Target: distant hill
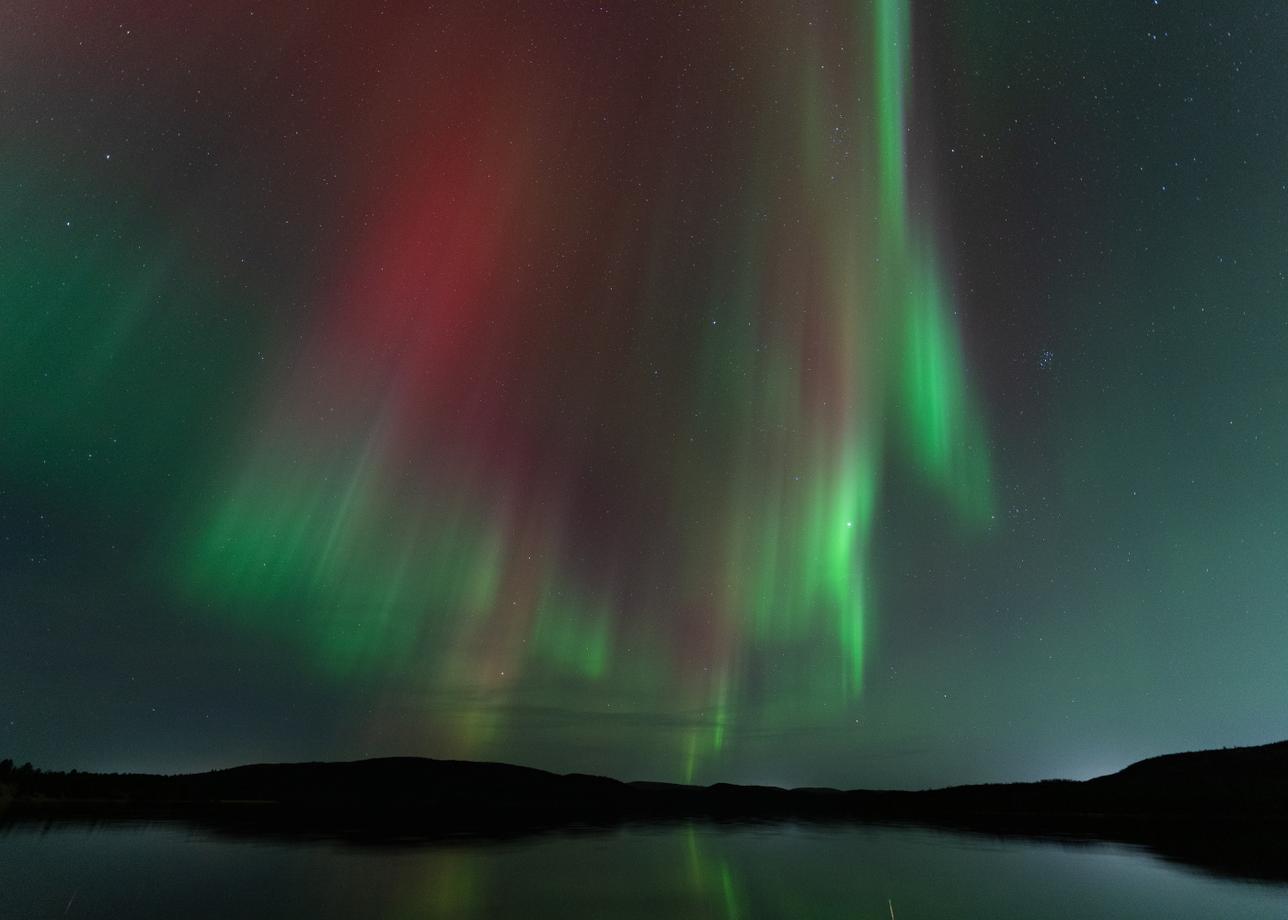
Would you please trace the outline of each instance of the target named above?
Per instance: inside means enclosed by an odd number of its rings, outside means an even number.
[[[967,813],[1192,816],[1259,818],[1288,818],[1288,741],[1258,746],[1171,754],[1141,760],[1115,773],[1084,781],[1050,780],[1040,782],[952,787],[912,794],[918,810],[925,808],[932,812]]]
[[[1149,812],[1220,812],[1224,813],[1288,815],[1288,740],[1266,745],[1163,755],[1137,762],[1116,773],[1088,781],[1085,785],[1092,799],[1107,811],[1138,810]]]
[[[561,775],[514,765],[405,757],[334,763],[260,764],[186,775],[64,773],[0,764],[0,813],[13,817],[98,814],[106,815],[239,816],[261,820],[284,820],[316,826],[378,826],[444,832],[677,819],[762,820],[786,819],[827,820],[901,819],[974,824],[1001,822],[1174,817],[1251,821],[1288,819],[1288,741],[1268,745],[1167,755],[1141,761],[1113,774],[1090,780],[963,786],[917,792],[782,788],[719,784],[704,787],[662,783],[625,783],[609,778],[576,774]]]

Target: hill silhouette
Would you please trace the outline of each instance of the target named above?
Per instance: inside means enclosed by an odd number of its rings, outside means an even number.
[[[86,813],[170,815],[228,813],[322,825],[381,825],[423,830],[478,830],[674,819],[757,820],[910,820],[985,825],[1122,820],[1141,817],[1252,821],[1288,819],[1288,745],[1287,741],[1260,746],[1173,754],[1141,760],[1116,773],[1084,781],[1055,780],[1027,783],[968,785],[921,791],[849,790],[629,782],[581,774],[560,774],[509,764],[399,757],[347,762],[259,764],[192,774],[173,775],[54,772],[0,762],[0,812],[13,817]]]

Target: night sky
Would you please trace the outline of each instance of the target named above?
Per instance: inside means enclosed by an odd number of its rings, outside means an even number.
[[[1288,738],[1288,6],[1268,0],[1198,3],[1179,0],[848,0],[197,2],[158,0],[13,0],[0,6],[0,754],[56,768],[174,771],[262,761],[424,754],[665,780],[885,786],[1094,775],[1159,752]]]

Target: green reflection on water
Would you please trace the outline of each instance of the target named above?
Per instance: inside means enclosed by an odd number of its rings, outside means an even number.
[[[828,828],[782,825],[728,827],[671,825],[494,841],[363,844],[208,835],[193,828],[164,824],[143,827],[58,825],[0,829],[0,917],[200,918],[448,918],[669,918],[794,918],[831,918],[947,920],[1115,917],[1133,920],[1288,917],[1288,886],[1239,881],[1169,862],[1144,849],[1109,844],[958,835],[922,829],[859,826]],[[1263,855],[1273,859],[1273,841]]]

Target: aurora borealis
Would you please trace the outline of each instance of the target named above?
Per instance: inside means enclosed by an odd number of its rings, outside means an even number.
[[[1288,15],[1269,5],[1200,13],[1170,2],[1092,3],[1062,12],[1005,1],[602,4],[572,2],[176,3],[23,1],[0,13],[0,288],[0,738],[23,758],[88,769],[195,768],[243,761],[422,753],[664,780],[903,785],[1093,772],[1161,750],[1263,741],[1288,735],[1282,650],[1288,638],[1282,457],[1288,438],[1283,315],[1288,66],[1276,52]]]

